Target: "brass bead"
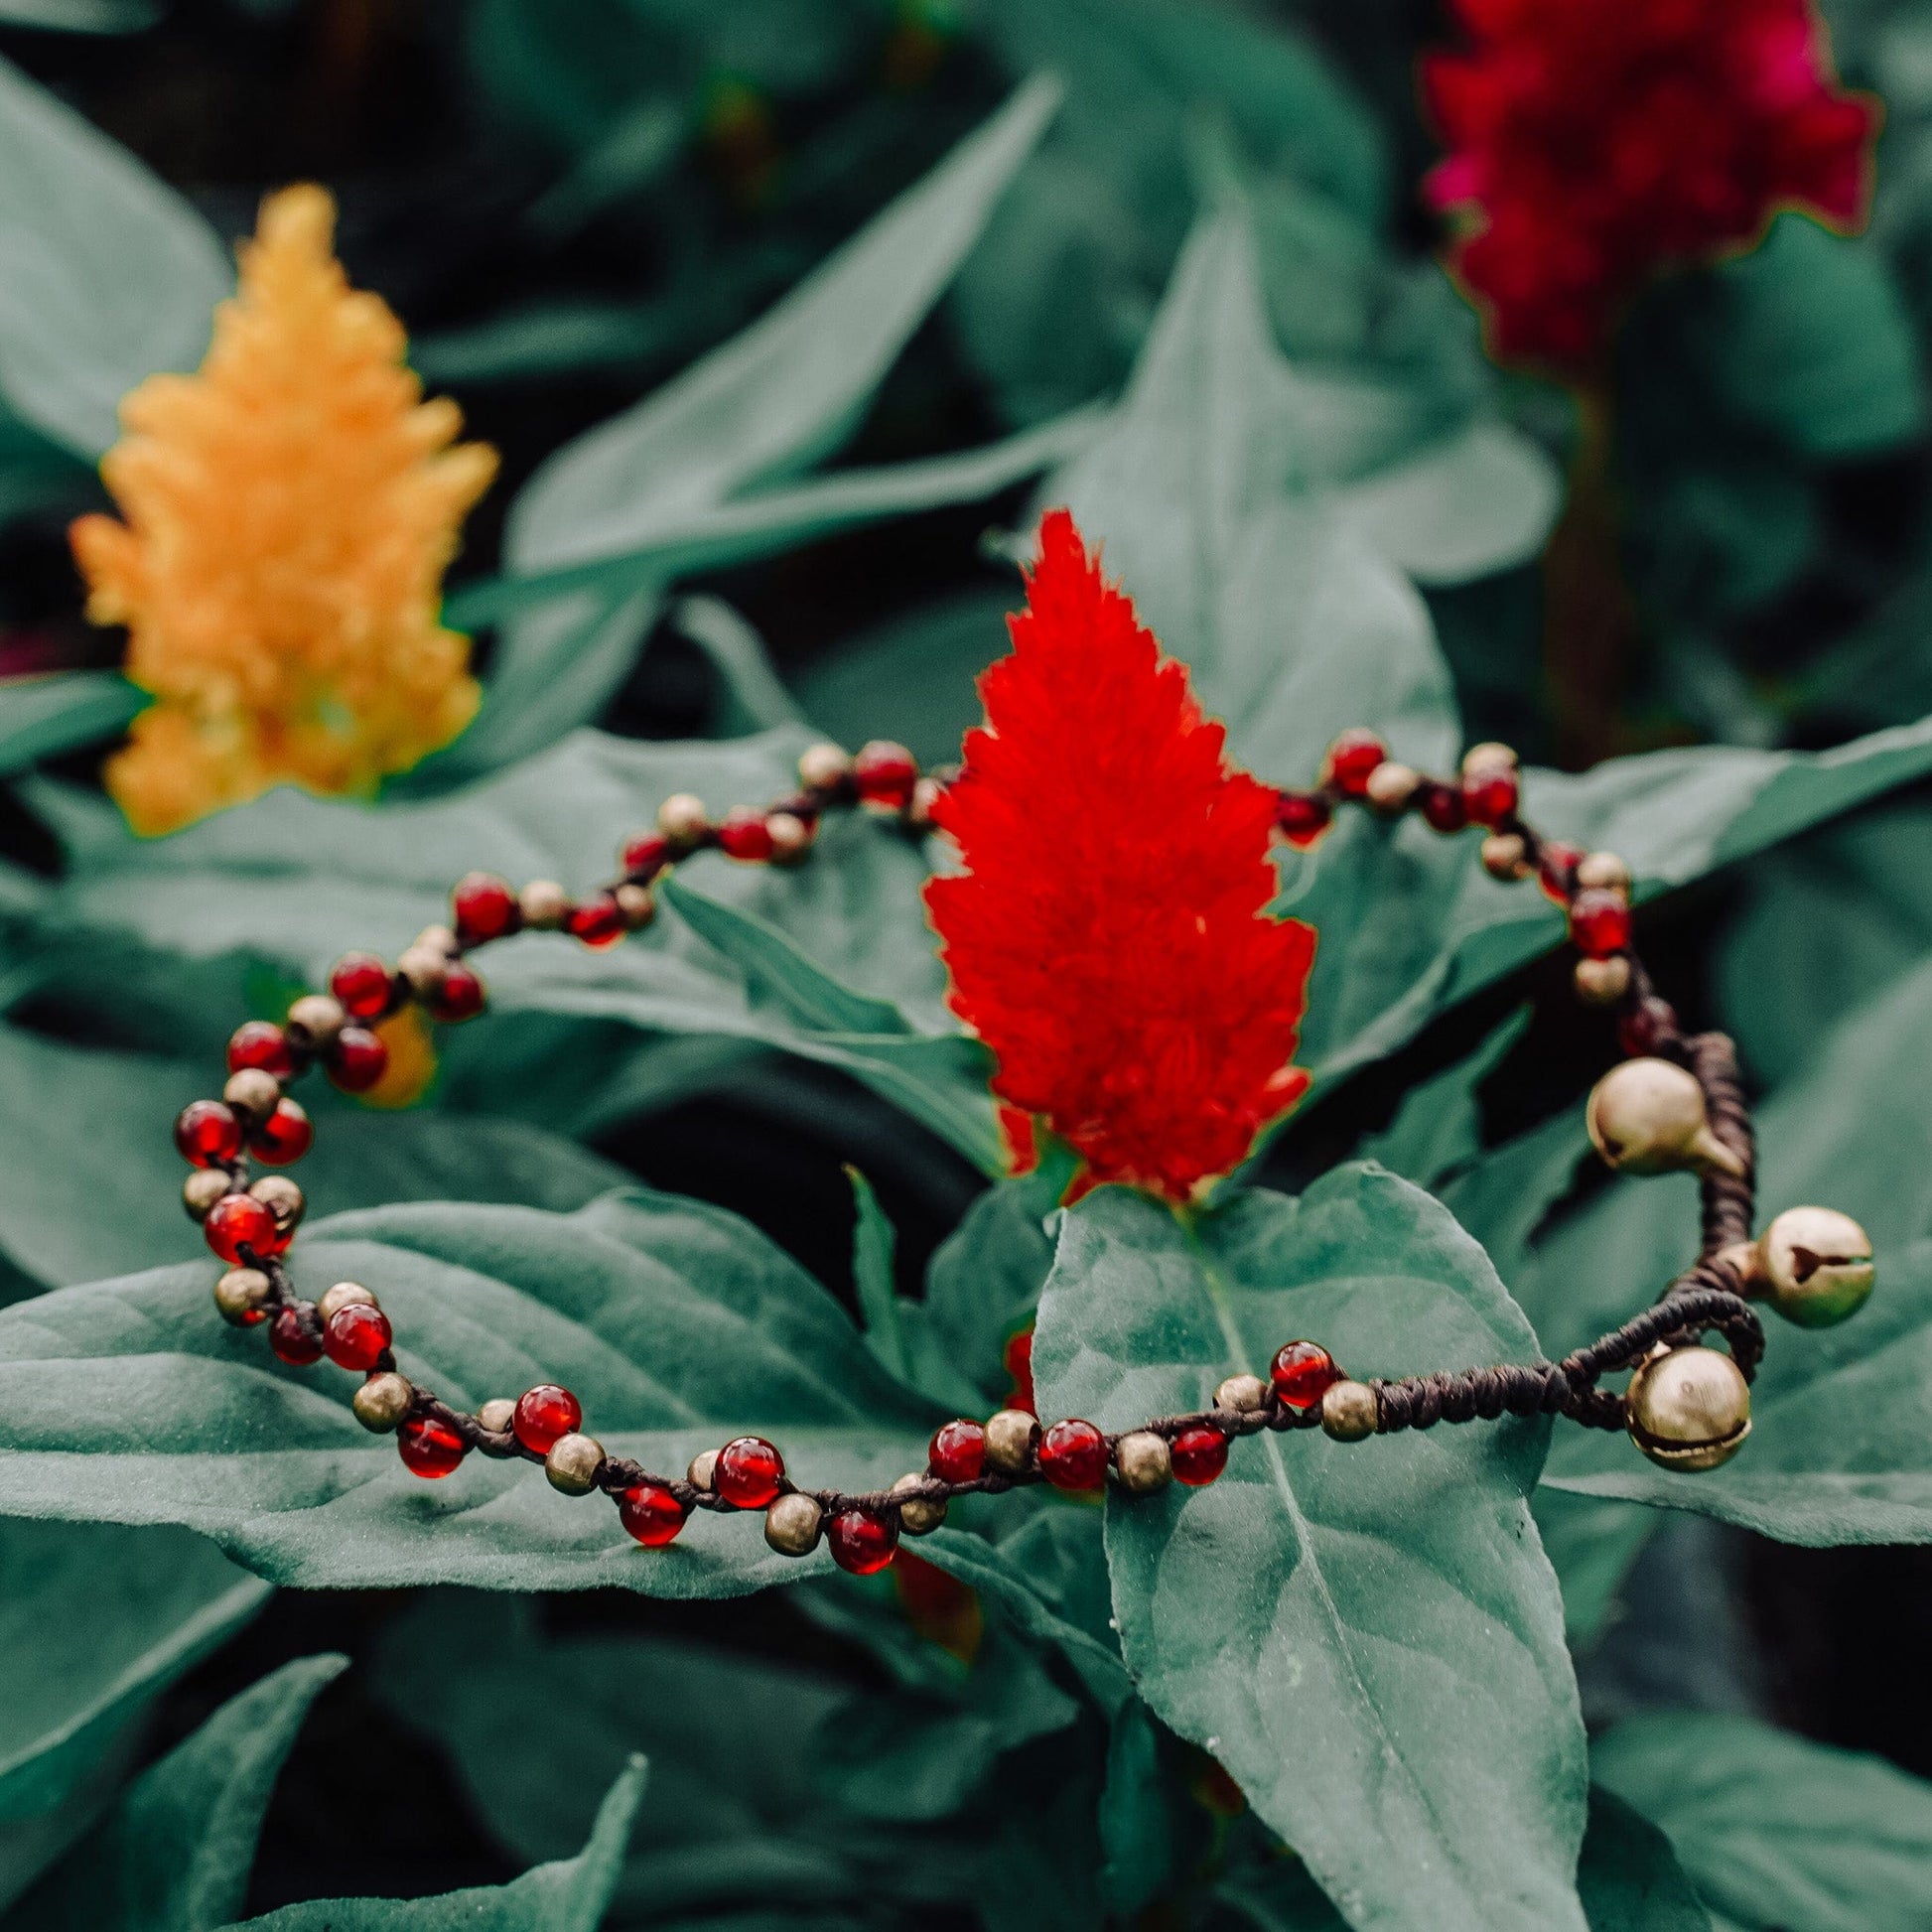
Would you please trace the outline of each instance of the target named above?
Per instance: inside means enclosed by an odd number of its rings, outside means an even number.
[[[447,924],[432,924],[423,928],[412,943],[412,948],[433,953],[444,959],[454,957],[459,950],[456,933]]]
[[[1513,882],[1526,877],[1530,871],[1527,842],[1521,835],[1513,833],[1493,833],[1482,840],[1480,858],[1484,869],[1491,877],[1504,882]]]
[[[651,923],[657,912],[655,897],[647,887],[627,882],[619,885],[613,889],[612,897],[627,929],[639,930]]]
[[[357,1388],[351,1400],[353,1413],[362,1426],[373,1433],[386,1433],[397,1428],[407,1414],[413,1394],[411,1384],[401,1375],[392,1370],[371,1375]]]
[[[900,1530],[909,1535],[923,1535],[940,1526],[946,1519],[948,1505],[946,1499],[909,1496],[898,1504]],[[921,1472],[909,1472],[893,1483],[893,1492],[897,1494],[921,1487],[931,1478]]]
[[[493,1398],[483,1403],[478,1413],[478,1421],[483,1430],[494,1435],[502,1435],[510,1430],[516,1405],[515,1400],[508,1398]]]
[[[275,1216],[278,1229],[286,1231],[298,1226],[306,1210],[306,1196],[298,1183],[285,1174],[275,1173],[261,1176],[250,1185],[248,1193],[268,1207]]]
[[[225,1171],[218,1169],[198,1169],[190,1173],[183,1182],[183,1205],[191,1218],[198,1221],[205,1220],[214,1203],[233,1189],[230,1177]]]
[[[1584,958],[1577,961],[1573,970],[1573,983],[1580,998],[1591,1005],[1612,1005],[1622,998],[1630,986],[1631,968],[1627,955],[1617,954],[1604,959]]]
[[[397,968],[419,999],[427,1000],[433,997],[442,984],[448,964],[446,955],[434,949],[416,945],[405,949],[398,957]]]
[[[713,1472],[717,1454],[716,1449],[705,1449],[694,1456],[687,1468],[687,1478],[693,1487],[702,1491],[710,1491],[713,1485]]]
[[[376,1297],[365,1287],[349,1280],[332,1285],[317,1302],[318,1316],[326,1324],[341,1309],[355,1305],[376,1306]]]
[[[1396,813],[1406,809],[1422,781],[1420,772],[1410,765],[1386,759],[1370,774],[1366,781],[1365,796],[1372,806],[1383,812]]]
[[[1630,870],[1621,858],[1610,852],[1592,852],[1582,859],[1577,866],[1576,877],[1579,889],[1602,889],[1628,892],[1632,882]]]
[[[266,1119],[274,1110],[282,1095],[281,1083],[271,1074],[260,1068],[239,1069],[230,1075],[223,1088],[223,1099],[229,1105],[256,1120]]]
[[[1115,1468],[1122,1487],[1133,1494],[1151,1494],[1163,1488],[1172,1480],[1172,1462],[1169,1443],[1153,1431],[1136,1431],[1120,1438],[1115,1448]]]
[[[531,929],[552,930],[560,928],[571,907],[570,897],[559,883],[549,880],[535,880],[526,885],[519,895],[519,906],[523,924]]]
[[[1217,1410],[1239,1413],[1257,1413],[1265,1407],[1268,1393],[1267,1385],[1259,1377],[1249,1374],[1229,1376],[1219,1384],[1214,1392],[1213,1405]]]
[[[933,823],[934,811],[945,790],[944,785],[934,778],[922,776],[915,781],[906,809],[906,820],[912,827],[922,830],[929,828]]]
[[[672,794],[663,800],[658,808],[657,823],[660,832],[676,846],[689,847],[699,843],[709,828],[709,819],[703,801],[694,794],[682,792]]]
[[[1684,1346],[1655,1352],[1636,1367],[1626,1394],[1626,1423],[1631,1440],[1651,1460],[1670,1468],[1699,1471],[1717,1467],[1736,1452],[1750,1433],[1749,1385],[1729,1354],[1700,1346]]]
[[[804,819],[788,812],[772,812],[765,817],[765,828],[772,841],[772,863],[783,865],[796,864],[806,856],[815,841],[817,828],[815,821]]]
[[[1736,1274],[1740,1292],[1748,1296],[1754,1294],[1762,1282],[1762,1259],[1758,1243],[1751,1241],[1731,1244],[1719,1251],[1714,1258],[1717,1262],[1729,1266]]]
[[[840,784],[852,772],[851,757],[839,746],[829,743],[820,743],[809,747],[800,756],[797,768],[801,785],[810,790],[829,790]]]
[[[1871,1293],[1875,1278],[1870,1239],[1857,1221],[1834,1209],[1805,1206],[1788,1209],[1776,1216],[1760,1236],[1756,1248],[1764,1296],[1779,1314],[1803,1327],[1820,1327],[1836,1323],[1856,1312]]]
[[[821,1507],[813,1498],[801,1492],[791,1491],[777,1497],[765,1510],[764,1536],[768,1546],[777,1553],[793,1557],[809,1555],[819,1541],[822,1517]]]
[[[327,1049],[336,1039],[346,1021],[345,1009],[332,995],[312,994],[296,999],[288,1010],[287,1029],[296,1037],[305,1039],[317,1049]]]
[[[214,1286],[214,1301],[223,1318],[236,1325],[252,1325],[264,1309],[273,1288],[269,1277],[261,1271],[247,1268],[233,1268],[223,1274]]]
[[[1741,1160],[1716,1136],[1709,1125],[1702,1088],[1690,1070],[1662,1058],[1640,1057],[1622,1062],[1596,1082],[1587,1107],[1587,1127],[1593,1145],[1606,1164],[1618,1172],[1646,1174],[1681,1169],[1715,1170],[1740,1178],[1744,1171]]]
[[[605,1458],[603,1448],[596,1439],[582,1433],[571,1433],[558,1438],[552,1445],[545,1458],[545,1471],[550,1484],[564,1494],[586,1495],[596,1488],[598,1475]]]
[[[1472,776],[1480,771],[1501,769],[1513,771],[1519,767],[1519,756],[1513,748],[1503,743],[1491,741],[1477,744],[1465,753],[1461,761],[1461,771],[1464,776]]]
[[[1321,1398],[1321,1426],[1329,1437],[1340,1442],[1356,1442],[1375,1434],[1379,1425],[1379,1405],[1375,1390],[1370,1385],[1350,1380],[1343,1380],[1329,1385]]]
[[[1031,1414],[1021,1410],[1007,1409],[996,1413],[985,1426],[984,1448],[986,1464],[998,1473],[1010,1476],[1024,1473],[1030,1466],[1039,1432],[1037,1420]]]

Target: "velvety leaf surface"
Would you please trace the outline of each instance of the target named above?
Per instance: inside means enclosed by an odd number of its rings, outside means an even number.
[[[259,1334],[227,1328],[211,1309],[212,1264],[173,1268],[52,1294],[0,1311],[0,1510],[21,1515],[190,1526],[268,1578],[312,1587],[371,1587],[445,1580],[497,1588],[623,1587],[674,1596],[732,1594],[829,1568],[824,1551],[800,1564],[769,1552],[755,1522],[700,1513],[670,1550],[645,1553],[623,1535],[608,1500],[560,1497],[532,1465],[472,1456],[455,1476],[426,1483],[403,1468],[390,1439],[368,1436],[349,1414],[352,1377],[326,1364],[295,1372],[276,1363]],[[339,1278],[366,1282],[394,1320],[402,1372],[463,1407],[552,1379],[574,1389],[605,1446],[674,1474],[699,1450],[749,1431],[776,1440],[803,1481],[869,1489],[916,1465],[939,1412],[886,1376],[832,1297],[744,1222],[702,1204],[633,1189],[565,1216],[520,1208],[423,1203],[336,1217],[306,1231],[293,1253],[296,1280],[312,1298]]]
[[[1237,1445],[1226,1475],[1208,1489],[1108,1505],[1108,1554],[1126,1663],[1157,1715],[1225,1762],[1260,1816],[1300,1851],[1353,1926],[1582,1927],[1573,1874],[1584,1824],[1584,1741],[1555,1584],[1527,1512],[1548,1426],[1510,1424],[1338,1447],[1319,1434],[1265,1437]],[[1205,1406],[1224,1374],[1261,1367],[1287,1338],[1317,1335],[1353,1373],[1368,1375],[1534,1356],[1536,1340],[1479,1249],[1430,1197],[1374,1168],[1340,1168],[1297,1201],[1258,1190],[1238,1194],[1187,1232],[1165,1208],[1107,1188],[1065,1215],[1034,1349],[1041,1413],[1086,1415],[1107,1427]]]

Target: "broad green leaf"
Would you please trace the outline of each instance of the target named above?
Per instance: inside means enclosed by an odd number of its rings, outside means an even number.
[[[163,14],[162,0],[0,0],[0,22],[73,33],[110,34],[137,32],[154,24]]]
[[[130,155],[8,64],[0,62],[0,392],[21,418],[90,461],[114,442],[120,397],[152,372],[195,367],[208,341],[214,305],[233,290],[233,274],[217,237],[199,213]]]
[[[157,1695],[255,1614],[271,1592],[265,1582],[238,1571],[207,1541],[179,1530],[12,1521],[0,1522],[0,1654],[7,1658],[9,1694],[0,1705],[0,1821],[44,1814],[66,1801],[75,1785]]]
[[[1477,1091],[1521,1038],[1531,1016],[1525,1007],[1497,1028],[1471,1054],[1409,1090],[1387,1130],[1364,1140],[1358,1154],[1426,1189],[1441,1192],[1443,1183],[1474,1161],[1481,1149],[1481,1124]]]
[[[698,645],[710,661],[721,685],[721,699],[710,735],[729,738],[800,722],[801,714],[773,671],[761,637],[738,612],[720,598],[691,596],[679,599],[669,615],[678,633]]]
[[[1355,1927],[1582,1928],[1573,1880],[1584,1824],[1584,1740],[1556,1587],[1527,1510],[1549,1425],[1515,1421],[1339,1447],[1320,1435],[1265,1436],[1236,1446],[1227,1474],[1209,1489],[1107,1503],[1107,1546],[1125,1660],[1157,1715],[1225,1763],[1260,1817],[1300,1851]],[[1354,1374],[1374,1376],[1536,1356],[1536,1340],[1475,1243],[1429,1196],[1373,1167],[1337,1169],[1298,1201],[1258,1190],[1238,1194],[1187,1228],[1164,1207],[1106,1188],[1066,1213],[1035,1335],[1035,1369],[1042,1413],[1086,1415],[1107,1428],[1206,1406],[1223,1375],[1258,1368],[1289,1337],[1317,1335]],[[1318,1773],[1303,1748],[1311,1735],[1323,1739]]]
[[[14,775],[40,760],[118,734],[150,700],[115,672],[74,672],[43,677],[0,680],[0,775]]]
[[[508,1590],[617,1585],[670,1596],[734,1594],[828,1569],[824,1551],[800,1563],[771,1554],[753,1520],[699,1512],[670,1550],[642,1551],[624,1536],[607,1499],[560,1497],[532,1465],[472,1456],[456,1475],[427,1484],[403,1468],[391,1440],[363,1433],[347,1407],[354,1379],[327,1364],[293,1372],[276,1363],[259,1332],[227,1328],[208,1301],[208,1266],[171,1268],[51,1294],[0,1311],[0,1512],[192,1527],[270,1580],[315,1587],[373,1587],[450,1581]],[[554,1379],[576,1391],[601,1442],[662,1473],[679,1473],[697,1451],[749,1431],[777,1441],[801,1482],[866,1490],[916,1466],[939,1411],[887,1376],[833,1298],[747,1224],[717,1208],[639,1189],[609,1195],[569,1216],[506,1206],[421,1203],[335,1217],[305,1231],[291,1255],[298,1284],[312,1298],[337,1279],[368,1284],[393,1319],[401,1371],[462,1407]]]
[[[598,1932],[616,1887],[645,1785],[645,1761],[635,1754],[602,1801],[589,1839],[575,1858],[535,1867],[504,1886],[474,1888],[425,1899],[334,1899],[294,1904],[244,1922],[247,1932]]]
[[[1686,1712],[1646,1714],[1628,1719],[1591,1742],[1591,1775],[1665,1829],[1710,1907],[1742,1926],[1782,1932],[1915,1932],[1932,1918],[1932,1786],[1875,1756],[1832,1748],[1739,1716]]]
[[[347,1665],[345,1656],[323,1655],[292,1662],[222,1706],[200,1729],[143,1774],[99,1827],[11,1911],[8,1924],[25,1932],[69,1932],[83,1925],[90,1932],[211,1932],[235,1918],[245,1895],[261,1824],[277,1776],[315,1697]]]
[[[855,1203],[853,1273],[867,1344],[888,1371],[904,1383],[914,1380],[909,1372],[894,1269],[897,1235],[867,1178],[855,1168],[847,1167]]]

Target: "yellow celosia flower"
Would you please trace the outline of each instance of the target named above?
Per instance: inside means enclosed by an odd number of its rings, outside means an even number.
[[[300,185],[265,200],[254,240],[241,245],[239,293],[216,310],[211,345],[198,375],[153,375],[122,401],[123,437],[102,461],[102,476],[125,520],[89,514],[72,525],[72,548],[89,586],[88,618],[130,627],[126,674],[157,697],[107,767],[107,785],[138,832],[157,834],[287,781],[324,793],[363,792],[452,740],[473,717],[481,694],[468,670],[469,640],[440,624],[440,585],[464,517],[494,477],[496,455],[483,444],[455,445],[462,416],[449,399],[422,400],[400,323],[377,295],[351,290],[333,252],[334,201],[320,188]]]

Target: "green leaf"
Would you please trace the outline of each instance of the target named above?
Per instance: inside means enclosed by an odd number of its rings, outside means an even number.
[[[0,285],[8,294],[0,315],[0,392],[24,420],[89,461],[114,442],[120,397],[152,372],[194,368],[208,341],[214,305],[233,290],[233,274],[217,237],[198,212],[127,153],[5,62],[0,62]]]
[[[623,1535],[607,1500],[561,1498],[531,1465],[473,1456],[456,1475],[430,1485],[407,1473],[388,1439],[368,1436],[350,1416],[351,1377],[326,1365],[290,1372],[269,1354],[261,1334],[224,1325],[209,1304],[207,1263],[57,1292],[0,1311],[0,1510],[13,1515],[188,1525],[269,1579],[310,1587],[378,1587],[442,1580],[506,1590],[618,1585],[671,1597],[732,1594],[827,1570],[826,1552],[800,1562],[772,1555],[751,1520],[699,1512],[671,1549],[643,1552]],[[800,1481],[866,1490],[918,1465],[926,1435],[943,1413],[889,1378],[831,1296],[748,1225],[720,1209],[638,1189],[610,1195],[569,1216],[511,1207],[423,1203],[336,1217],[306,1231],[291,1255],[299,1287],[312,1298],[341,1278],[367,1283],[394,1320],[401,1371],[462,1407],[551,1379],[573,1388],[604,1445],[665,1474],[681,1471],[696,1451],[748,1431],[778,1441]]]
[[[336,1899],[294,1904],[244,1922],[250,1932],[598,1932],[617,1884],[645,1785],[645,1759],[634,1754],[601,1803],[590,1837],[576,1858],[539,1866],[504,1886],[474,1888],[433,1897],[409,1899]]]
[[[292,1662],[224,1705],[193,1735],[142,1775],[87,1840],[15,1907],[8,1922],[22,1932],[67,1932],[83,1925],[91,1932],[210,1932],[232,1920],[243,1902],[264,1813],[276,1778],[315,1697],[347,1665],[346,1657],[324,1655]]]
[[[801,721],[801,713],[778,680],[759,633],[727,602],[710,596],[690,596],[679,599],[670,615],[677,631],[703,650],[718,675],[723,695],[712,735],[722,737],[742,736]]]
[[[238,1571],[205,1540],[178,1530],[0,1520],[0,1653],[8,1658],[10,1694],[0,1708],[0,1822],[36,1816],[59,1806],[153,1698],[257,1613],[271,1591],[268,1584]]]
[[[1266,1436],[1237,1447],[1227,1474],[1209,1489],[1107,1504],[1107,1549],[1125,1657],[1145,1698],[1166,1724],[1219,1756],[1265,1822],[1295,1845],[1356,1927],[1582,1928],[1573,1880],[1584,1824],[1584,1741],[1556,1587],[1527,1511],[1549,1425],[1508,1422],[1341,1447],[1317,1435]],[[1066,1213],[1036,1331],[1034,1365],[1043,1413],[1086,1415],[1106,1427],[1205,1407],[1223,1375],[1255,1369],[1292,1335],[1318,1335],[1359,1376],[1536,1356],[1535,1338],[1477,1247],[1430,1197],[1377,1169],[1334,1171],[1298,1201],[1257,1190],[1238,1194],[1187,1229],[1162,1206],[1105,1188]],[[1308,1770],[1308,1738],[1322,1739],[1319,1774]]]
[[[150,701],[116,672],[73,672],[39,678],[0,680],[0,776],[12,776],[41,760],[119,734]]]
[[[901,1381],[910,1381],[894,1269],[897,1235],[867,1178],[854,1167],[845,1169],[853,1191],[855,1206],[853,1274],[868,1345],[888,1371]]]
[[[1144,1705],[1135,1698],[1122,1705],[1109,1735],[1106,1778],[1098,1823],[1106,1861],[1101,1873],[1102,1894],[1111,1911],[1129,1915],[1142,1909],[1171,1881],[1178,1853],[1160,1760],[1160,1740]]]
[[[1591,1774],[1664,1828],[1710,1907],[1744,1926],[1791,1932],[1915,1932],[1932,1918],[1932,1786],[1875,1756],[1829,1747],[1738,1716],[1686,1712],[1645,1714],[1628,1719],[1591,1742]]]
[[[1530,1021],[1530,1009],[1524,1007],[1494,1030],[1470,1055],[1409,1090],[1388,1130],[1365,1139],[1358,1154],[1426,1189],[1440,1192],[1444,1181],[1469,1166],[1481,1152],[1481,1122],[1476,1092],[1521,1038]]]
[[[0,20],[28,27],[86,34],[115,34],[141,31],[162,18],[161,0],[0,0]]]

